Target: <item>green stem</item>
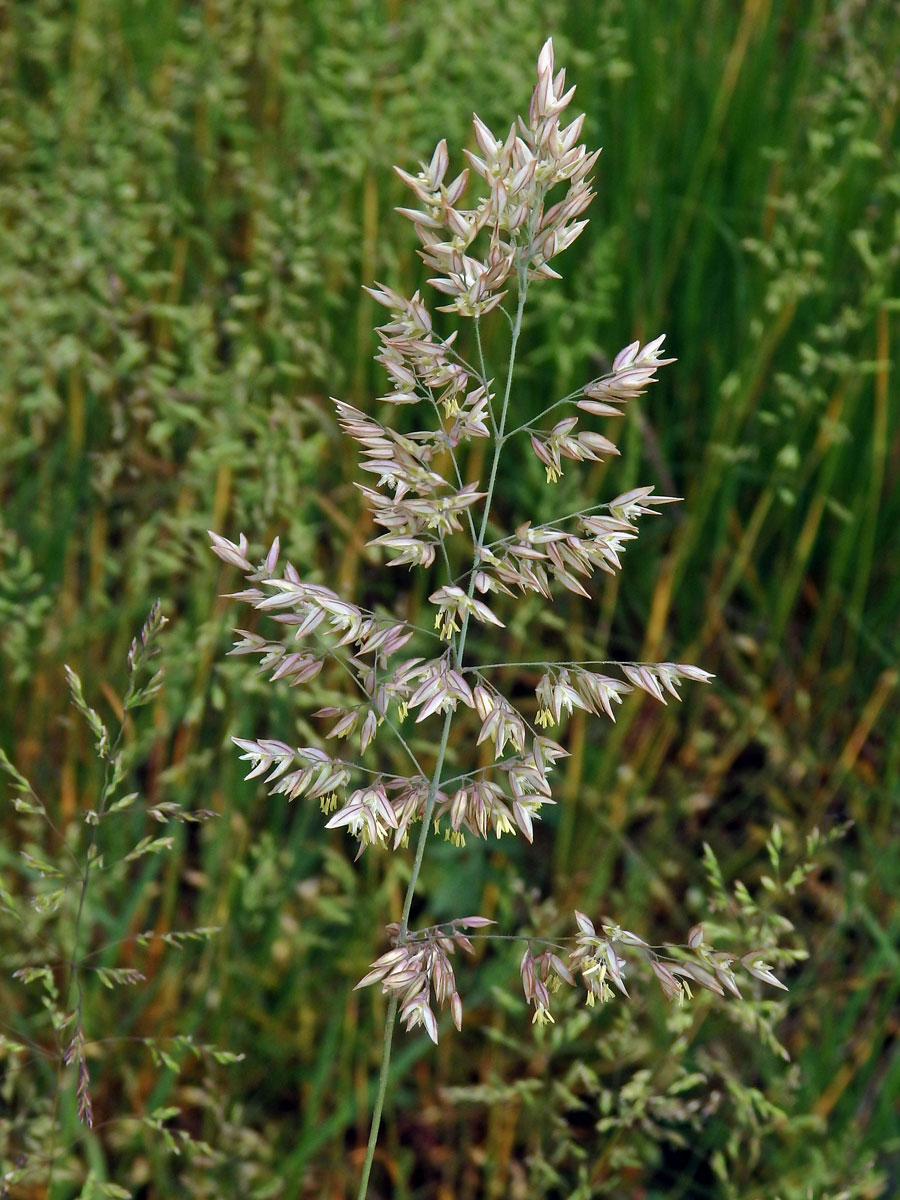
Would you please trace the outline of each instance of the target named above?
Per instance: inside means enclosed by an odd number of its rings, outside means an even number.
[[[405,739],[399,729],[390,719],[386,711],[376,710],[377,714],[390,729],[410,759],[418,774],[425,780],[426,775],[414,752]],[[367,691],[358,676],[342,658],[332,649],[327,648],[325,654],[340,666],[363,693],[367,701],[373,703],[373,697]],[[352,766],[357,770],[366,771],[366,769],[353,762]],[[384,775],[384,773],[373,770],[367,773],[374,775]],[[343,763],[347,760],[335,760]]]
[[[517,346],[527,291],[527,267],[520,270],[518,304],[512,331],[507,375],[500,418],[497,428],[494,453],[479,534],[474,548],[468,595],[471,600],[474,592],[475,569],[485,538],[497,475],[510,399]],[[403,905],[398,945],[404,944],[407,938],[409,917],[420,872],[443,767],[453,716],[452,709],[446,715],[409,881]],[[376,1149],[389,1072],[393,1031],[397,1010],[397,1001],[392,999],[386,1015],[382,1059],[366,1154],[357,1199],[366,1200],[369,1179]],[[462,662],[470,614],[466,612],[463,618],[454,657],[458,670]]]
[[[474,319],[475,334],[480,368],[480,381],[486,393],[489,393],[489,389],[483,348],[480,329],[480,316]],[[488,399],[488,411],[491,425],[496,436],[497,430],[496,420],[490,404],[490,399]],[[473,542],[474,540],[474,528],[473,530]]]
[[[544,529],[555,528],[572,519],[587,516],[604,509],[611,510],[611,502],[603,502],[562,515],[548,522],[531,526],[531,531],[536,532]],[[488,550],[516,540],[516,534],[510,534],[487,544]],[[512,433],[507,436],[511,437]]]
[[[117,735],[108,753],[104,767],[104,779],[97,811],[97,820],[92,826],[85,858],[72,939],[72,952],[67,964],[66,982],[62,993],[65,1011],[70,1011],[73,988],[77,997],[75,1006],[76,1026],[81,1024],[82,998],[79,970],[81,963],[79,956],[84,908],[94,860],[94,853],[99,827],[114,789],[120,781],[118,756],[124,733],[129,705],[133,695],[136,671],[131,676],[123,703],[123,713]],[[50,1129],[51,1133],[46,1190],[48,1199],[52,1193],[56,1156],[57,1117],[64,1065],[64,1053],[62,1040],[58,1031],[57,1040],[59,1058]]]
[[[572,403],[583,397],[586,389],[583,387],[559,399],[536,414],[527,422],[511,430],[507,436],[511,438],[522,431],[536,432],[542,432],[536,428],[538,422],[561,406]]]
[[[368,1184],[375,1153],[389,1074],[392,1040],[398,1002],[395,997],[390,1000],[385,1021],[381,1067],[376,1098],[373,1110],[366,1156],[363,1168],[358,1195],[359,1200],[364,1200],[367,1194]]]
[[[513,667],[544,668],[560,668],[598,666],[658,666],[656,662],[647,662],[636,660],[606,660],[519,660],[511,662],[480,663],[477,668],[463,668],[463,673],[486,671],[492,669],[503,669]]]

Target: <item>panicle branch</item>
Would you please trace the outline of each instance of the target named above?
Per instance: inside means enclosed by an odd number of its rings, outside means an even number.
[[[707,942],[702,924],[689,929],[684,943],[653,947],[634,933],[605,919],[598,932],[589,916],[575,910],[577,934],[564,940],[575,943],[567,952],[561,945],[527,935],[473,935],[494,940],[523,940],[526,944],[519,966],[525,1002],[534,1006],[532,1024],[552,1024],[551,997],[564,983],[576,988],[579,975],[587,1007],[611,1002],[617,993],[629,999],[625,978],[632,963],[647,968],[667,1000],[680,1005],[693,998],[692,984],[722,997],[729,993],[740,1000],[742,996],[732,965],[737,964],[753,978],[786,991],[758,950],[737,958],[728,952],[716,949]],[[434,1042],[438,1040],[437,1019],[431,1006],[432,994],[441,1006],[448,997],[455,1026],[461,1028],[462,1004],[449,958],[457,946],[473,954],[472,941],[461,929],[478,929],[495,923],[485,917],[473,916],[413,931],[401,942],[397,924],[387,927],[392,947],[374,961],[355,989],[381,982],[383,994],[397,998],[408,1029],[422,1024]],[[547,947],[535,954],[536,945]]]

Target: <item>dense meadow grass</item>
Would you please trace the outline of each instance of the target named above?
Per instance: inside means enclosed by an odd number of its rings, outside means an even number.
[[[303,694],[269,685],[226,653],[238,578],[206,550],[208,528],[266,545],[275,535],[305,577],[385,605],[392,599],[356,489],[356,454],[340,437],[329,395],[367,410],[384,383],[372,357],[377,311],[360,287],[377,279],[408,292],[424,283],[391,164],[410,167],[443,138],[466,145],[472,109],[497,129],[527,103],[536,53],[549,34],[578,91],[588,145],[603,145],[589,227],[529,316],[519,407],[526,417],[603,369],[622,345],[663,332],[678,362],[626,415],[621,459],[567,471],[551,511],[574,509],[648,481],[685,502],[662,513],[591,602],[568,596],[547,613],[522,603],[510,635],[523,660],[535,628],[559,634],[560,657],[674,658],[717,672],[715,685],[666,710],[631,696],[614,727],[571,718],[559,804],[534,841],[436,848],[425,866],[421,922],[482,911],[508,931],[560,928],[576,905],[661,941],[706,918],[729,932],[776,927],[798,953],[784,1001],[703,998],[677,1011],[648,994],[588,1013],[573,999],[549,1029],[533,1029],[518,988],[515,947],[459,968],[468,1019],[435,1050],[421,1032],[401,1037],[372,1195],[397,1198],[874,1197],[900,1193],[900,738],[898,734],[900,447],[896,377],[900,314],[900,26],[892,0],[633,0],[416,3],[400,0],[33,0],[0,11],[0,745],[46,807],[54,832],[14,775],[0,811],[0,1174],[11,1197],[340,1197],[356,1193],[384,1008],[380,995],[350,989],[384,945],[383,923],[398,916],[409,856],[354,855],[343,831],[325,831],[318,806],[270,799],[243,775],[230,736],[316,737],[309,713],[329,698],[327,678]],[[64,663],[80,674],[87,705],[122,733],[124,788],[138,798],[99,830],[84,820],[105,787],[90,726],[69,703]],[[79,1120],[78,1070],[59,1068],[63,1035],[52,1026],[76,927],[93,966],[79,977],[94,1129]],[[123,720],[128,648],[157,597],[168,623],[158,637],[163,687]],[[548,502],[540,463],[522,462],[499,483],[507,523]],[[66,889],[67,855],[82,864],[90,841],[102,853],[79,915],[79,888]],[[195,824],[158,805],[216,814]],[[486,322],[487,351],[505,332]]]

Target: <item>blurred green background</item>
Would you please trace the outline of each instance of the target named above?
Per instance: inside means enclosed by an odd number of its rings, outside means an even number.
[[[89,978],[85,1000],[96,1129],[81,1129],[67,1073],[55,1103],[58,1052],[37,987],[11,977],[19,966],[64,958],[72,915],[25,906],[47,884],[21,860],[23,846],[60,854],[58,839],[3,807],[0,1152],[12,1196],[45,1197],[48,1146],[63,1153],[50,1200],[93,1194],[107,1180],[138,1197],[341,1197],[355,1194],[384,1010],[380,995],[350,991],[399,913],[409,856],[363,856],[311,806],[272,800],[243,776],[230,736],[308,737],[312,698],[265,683],[241,659],[225,660],[230,627],[249,618],[221,595],[240,584],[207,550],[206,528],[262,546],[276,534],[305,578],[385,599],[351,445],[341,443],[329,395],[369,409],[384,380],[371,359],[380,312],[360,288],[376,278],[408,292],[424,281],[392,163],[410,167],[445,136],[458,170],[474,110],[498,132],[527,107],[538,49],[552,33],[591,146],[603,144],[589,229],[558,266],[565,279],[534,291],[518,395],[533,412],[592,376],[627,342],[663,333],[678,361],[627,414],[613,465],[571,469],[553,493],[536,464],[511,464],[500,494],[508,521],[553,515],[649,482],[686,500],[651,523],[592,604],[569,599],[520,623],[519,642],[556,633],[572,659],[601,644],[623,657],[697,662],[719,677],[675,712],[631,697],[615,727],[572,719],[558,807],[535,843],[435,848],[425,866],[421,922],[479,910],[510,932],[564,928],[573,907],[610,915],[655,942],[708,915],[709,842],[728,888],[746,884],[748,921],[791,920],[790,943],[809,950],[778,1009],[706,999],[672,1014],[646,984],[632,1002],[584,1015],[573,997],[551,1030],[535,1034],[520,996],[515,947],[458,967],[467,1015],[463,1035],[398,1035],[393,1091],[370,1194],[380,1197],[870,1197],[900,1193],[898,1007],[900,992],[900,739],[898,733],[900,438],[895,389],[900,315],[900,25],[894,0],[600,0],[596,3],[372,0],[33,0],[0,9],[0,747],[35,786],[72,848],[101,784],[88,730],[67,701],[63,662],[80,672],[89,702],[112,720],[122,703],[128,646],[157,596],[170,623],[162,637],[165,690],[128,730],[134,788],[148,804],[168,800],[220,814],[202,827],[177,826],[172,851],[99,876],[87,903],[91,946],[111,965],[140,967],[147,982],[110,991]],[[773,875],[765,844],[777,823],[788,877],[814,828],[844,831],[791,893]],[[108,860],[156,828],[141,806],[109,834]],[[134,934],[214,926],[220,931],[196,944],[135,946]],[[225,1065],[174,1040],[156,1061],[146,1041],[179,1034],[245,1057]],[[766,1012],[792,1060],[785,1064],[762,1028]],[[499,322],[486,331],[488,352],[503,347]]]

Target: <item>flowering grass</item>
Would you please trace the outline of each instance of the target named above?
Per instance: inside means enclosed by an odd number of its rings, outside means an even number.
[[[362,448],[361,468],[376,477],[379,490],[360,485],[376,524],[388,529],[367,544],[387,550],[389,566],[442,567],[443,583],[427,597],[434,611],[434,634],[396,616],[361,607],[320,584],[306,582],[290,562],[279,572],[280,540],[253,566],[244,535],[237,544],[211,531],[212,548],[221,560],[242,570],[250,586],[231,595],[287,627],[288,636],[273,641],[242,628],[232,653],[260,655],[260,672],[301,689],[328,665],[340,668],[351,682],[350,700],[318,709],[314,715],[332,721],[326,739],[359,737],[359,760],[265,738],[233,738],[251,767],[247,779],[263,776],[272,796],[318,800],[330,828],[346,828],[360,847],[405,848],[416,825],[415,852],[399,921],[388,926],[392,948],[374,961],[357,988],[379,982],[388,1001],[381,1070],[358,1197],[366,1200],[388,1082],[395,1019],[439,1042],[436,1008],[448,1002],[456,1030],[462,1029],[463,1006],[450,956],[458,949],[475,954],[468,932],[495,923],[482,915],[460,916],[427,929],[410,930],[410,918],[429,835],[442,833],[461,850],[466,838],[521,834],[530,843],[545,806],[554,804],[551,776],[567,750],[537,729],[560,726],[575,708],[615,721],[613,706],[638,689],[665,705],[685,680],[710,681],[710,673],[682,663],[601,662],[621,675],[598,673],[595,662],[484,662],[480,627],[506,628],[496,611],[503,597],[536,595],[551,602],[558,588],[590,599],[586,584],[596,570],[615,575],[626,544],[638,536],[639,520],[674,500],[641,486],[597,506],[537,524],[526,513],[512,534],[487,539],[498,527],[491,505],[506,444],[525,433],[552,486],[563,474],[562,459],[597,462],[619,452],[611,439],[578,425],[580,413],[616,418],[656,380],[664,335],[643,346],[636,341],[617,354],[608,372],[514,428],[516,354],[530,287],[560,278],[550,263],[582,234],[598,155],[579,142],[584,113],[563,125],[562,116],[573,96],[548,39],[541,52],[528,116],[515,118],[504,140],[474,117],[477,153],[466,151],[469,166],[448,183],[449,149],[443,139],[416,176],[396,167],[419,207],[398,210],[414,224],[433,288],[451,299],[437,309],[474,323],[474,338],[440,337],[418,291],[409,300],[383,285],[368,290],[390,312],[377,357],[392,385],[379,403],[432,417],[429,428],[401,431],[336,400],[340,427]],[[549,993],[580,974],[588,1007],[625,995],[626,952],[649,966],[666,999],[679,1004],[692,997],[691,985],[742,998],[731,964],[737,959],[750,976],[784,990],[760,951],[715,950],[698,924],[689,931],[681,958],[676,948],[655,949],[634,933],[607,922],[598,933],[588,915],[575,911],[578,933],[566,963],[554,941],[536,956],[529,936],[520,966],[524,996],[540,1026],[552,1021]],[[481,322],[496,310],[507,319],[509,346],[505,373],[497,387],[483,356]],[[493,671],[540,670],[534,707],[511,703],[492,682]],[[412,774],[384,773],[368,753],[382,728],[404,750]],[[480,438],[490,444],[488,483],[467,482],[470,444]],[[437,716],[430,742],[413,751],[407,718],[415,711],[415,725]],[[493,766],[469,766],[464,754],[448,751],[453,746],[492,746]],[[487,189],[470,207],[461,207],[471,170]],[[419,642],[423,653],[396,662],[399,652]],[[576,411],[543,429],[557,409]],[[476,655],[465,655],[470,628]],[[454,542],[469,535],[461,556]],[[447,645],[435,658],[434,640]]]
[[[87,1171],[149,1195],[350,1195],[367,1136],[386,997],[351,988],[385,947],[383,924],[401,905],[409,856],[367,853],[352,867],[353,842],[311,806],[272,800],[243,782],[231,735],[309,744],[322,729],[298,714],[293,695],[223,658],[234,574],[197,549],[207,528],[279,535],[307,577],[376,610],[389,599],[368,513],[359,503],[355,446],[339,435],[329,394],[366,413],[384,375],[371,361],[376,302],[359,287],[377,277],[404,296],[426,287],[395,206],[411,202],[389,163],[413,164],[441,136],[466,146],[471,109],[500,129],[547,33],[577,78],[587,141],[604,143],[590,225],[560,260],[563,280],[533,289],[521,332],[517,397],[525,420],[610,369],[618,348],[665,331],[678,359],[622,416],[619,436],[584,413],[622,452],[605,463],[571,463],[552,490],[538,458],[511,452],[499,469],[496,503],[504,526],[541,503],[540,522],[655,479],[660,493],[686,497],[650,522],[593,601],[523,597],[501,633],[511,658],[531,662],[536,638],[560,659],[700,662],[717,680],[665,708],[644,692],[625,696],[613,726],[578,708],[536,838],[428,844],[415,926],[482,912],[511,934],[572,934],[571,912],[613,913],[648,940],[680,941],[700,919],[716,945],[761,945],[774,912],[790,918],[811,960],[794,968],[775,1029],[795,1062],[789,1070],[735,1004],[710,995],[677,1012],[650,988],[589,1017],[603,1037],[585,1042],[582,998],[566,985],[552,998],[556,1024],[530,1030],[523,996],[511,990],[524,942],[456,967],[466,1011],[462,1034],[397,1039],[377,1165],[392,1196],[568,1195],[641,1186],[674,1195],[875,1194],[891,1167],[898,1074],[890,1038],[897,997],[896,809],[900,748],[895,729],[898,583],[890,543],[898,523],[895,406],[897,25],[891,4],[599,4],[586,24],[579,6],[452,4],[434,21],[430,6],[272,3],[257,17],[245,3],[66,6],[46,1],[13,7],[2,27],[0,465],[0,743],[63,829],[80,829],[103,784],[91,737],[62,687],[69,662],[105,723],[115,728],[128,647],[155,597],[163,598],[165,690],[127,734],[142,802],[116,826],[130,838],[147,807],[166,802],[228,814],[195,830],[175,823],[171,852],[146,856],[95,931],[96,941],[217,926],[214,940],[116,961],[148,976],[140,988],[112,989],[86,976],[87,1027],[97,1037],[196,1037],[245,1056],[222,1072],[179,1049],[186,1075],[150,1062],[142,1041],[87,1046],[96,1124],[88,1137],[67,1092],[58,1138],[75,1182]],[[2,912],[5,1037],[38,1041],[33,992],[10,973],[39,959],[24,925]],[[8,807],[0,849],[2,883],[18,898],[44,886],[22,867],[23,817]],[[225,1157],[214,1165],[168,1154],[148,1114],[178,1106],[167,1126],[204,1135]],[[850,821],[844,840],[818,846],[806,887],[785,891],[812,833]],[[22,1108],[4,1109],[4,1171],[23,1154]],[[697,881],[705,841],[721,866],[722,899]],[[430,626],[427,595],[413,582],[404,618]],[[46,1098],[52,1076],[30,1066],[18,1079]],[[495,319],[483,350],[496,363],[504,323]],[[776,822],[784,837],[777,871],[766,848]],[[320,706],[342,702],[322,676]]]

